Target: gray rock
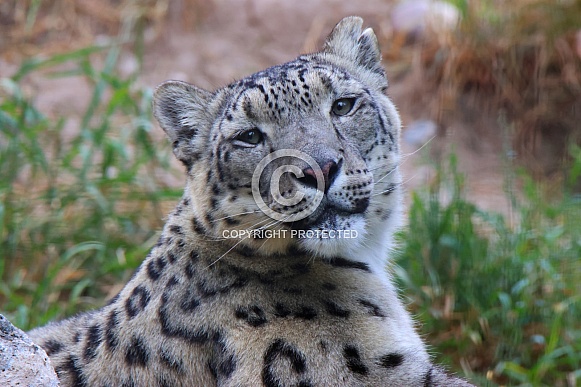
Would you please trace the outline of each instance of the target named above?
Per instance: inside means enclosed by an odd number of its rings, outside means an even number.
[[[33,343],[26,333],[15,327],[0,313],[0,386],[13,387],[34,386],[55,387],[60,385],[54,369],[51,365],[49,358],[45,351],[37,345]]]
[[[459,9],[455,6],[447,1],[430,0],[405,0],[398,3],[391,12],[391,23],[392,27],[396,32],[411,33],[417,33],[421,34],[426,32],[426,30],[437,32],[455,31],[461,17]]]
[[[437,132],[437,125],[434,121],[428,120],[419,120],[411,122],[403,131],[402,134],[402,138],[403,142],[417,149],[421,147],[436,136]]]

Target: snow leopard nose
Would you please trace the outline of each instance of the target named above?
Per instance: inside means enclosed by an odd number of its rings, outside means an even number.
[[[337,176],[340,168],[341,160],[338,165],[338,163],[333,160],[329,160],[321,168],[322,173],[324,178],[324,193],[326,194],[333,182]],[[304,177],[297,179],[302,183],[307,186],[313,188],[318,188],[316,172],[311,167],[303,168]]]

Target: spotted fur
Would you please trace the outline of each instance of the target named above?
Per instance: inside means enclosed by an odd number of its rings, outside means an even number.
[[[361,30],[362,20],[352,16],[341,21],[330,34],[322,50],[250,76],[212,93],[182,82],[168,82],[156,89],[154,113],[172,143],[174,154],[185,165],[187,180],[184,196],[170,216],[158,242],[119,295],[102,308],[30,331],[31,337],[48,351],[63,386],[469,386],[467,382],[451,377],[433,365],[385,270],[392,235],[401,220],[401,177],[398,169],[400,118],[386,94],[387,83],[376,38],[371,29]],[[252,193],[252,175],[257,164],[266,156],[280,149],[298,150],[312,157],[322,169],[324,184],[318,186],[309,165],[294,159],[275,160],[265,170],[267,176],[282,164],[294,165],[305,173],[301,178],[286,172],[279,180],[282,199],[302,193],[305,199],[289,206],[279,204],[267,188],[259,193],[269,208],[290,216],[306,209],[313,212],[303,220],[275,222],[258,209]],[[350,230],[356,234],[354,238],[292,237],[290,231]],[[236,239],[225,237],[227,231],[260,229],[280,232],[276,237],[259,235]],[[311,207],[313,197],[323,192],[321,204]]]

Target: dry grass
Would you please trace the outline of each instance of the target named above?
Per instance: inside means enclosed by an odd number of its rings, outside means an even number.
[[[98,1],[86,0],[3,0],[0,4],[0,52],[9,57],[17,55],[31,56],[40,54],[49,55],[88,46],[95,43],[95,37],[101,36],[108,37],[119,35],[123,28],[129,28],[139,32],[147,28],[154,37],[160,34],[164,23],[176,24],[186,29],[195,26],[212,9],[212,2],[201,0],[183,0],[178,2],[167,0],[102,0]]]
[[[479,126],[481,116],[499,117],[506,115],[514,127],[512,146],[521,160],[537,175],[546,175],[560,170],[569,154],[568,144],[581,142],[581,50],[578,46],[581,40],[581,1],[527,0],[504,1],[498,0],[486,0],[474,2],[455,0],[463,15],[458,30],[448,33],[430,34],[415,52],[417,56],[414,75],[417,79],[416,97],[423,100],[422,107],[429,109],[443,126],[462,119],[475,136],[491,137],[489,123]],[[500,137],[498,133],[493,133],[492,137]]]

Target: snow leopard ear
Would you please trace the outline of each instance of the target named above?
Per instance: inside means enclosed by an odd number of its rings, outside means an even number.
[[[362,31],[363,20],[359,17],[351,16],[343,19],[337,24],[327,38],[322,51],[334,54],[347,60],[356,63],[373,72],[384,75],[384,71],[381,62],[381,55],[378,41],[374,32],[370,27]]]
[[[203,149],[211,119],[208,115],[208,109],[213,97],[212,93],[182,81],[169,81],[158,86],[154,94],[153,109],[154,115],[172,143],[174,154],[189,170],[194,162],[199,158]]]

